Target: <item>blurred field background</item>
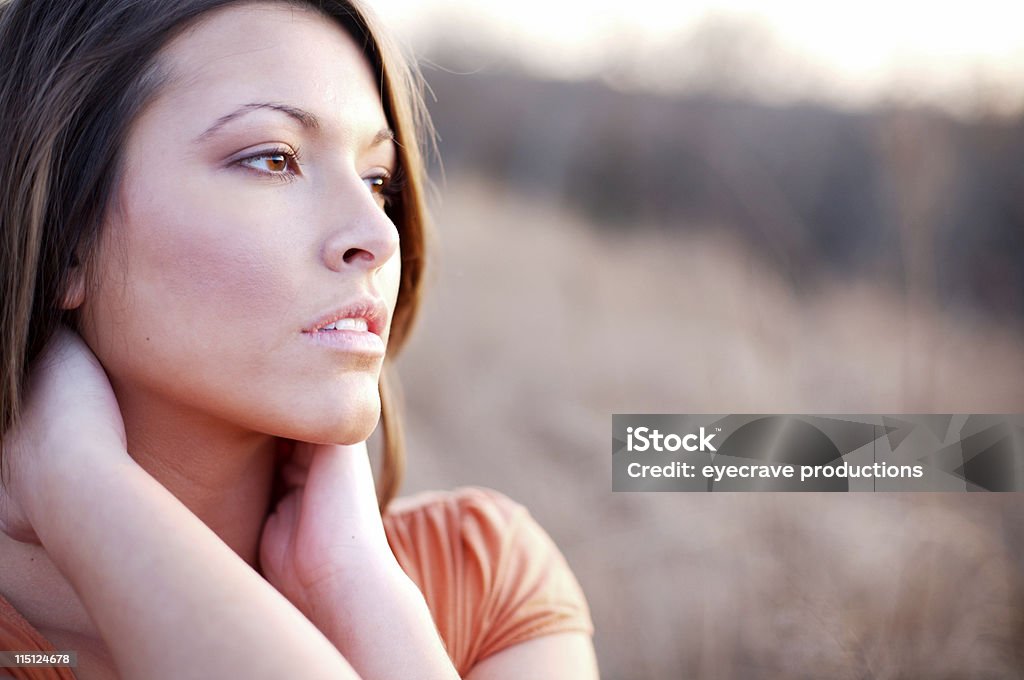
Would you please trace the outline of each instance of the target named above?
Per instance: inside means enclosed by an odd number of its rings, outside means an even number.
[[[1024,36],[1024,11],[985,0],[955,9],[908,2],[841,7],[827,3],[691,3],[688,9],[564,3],[483,4],[392,1],[377,8],[417,51],[427,80],[445,174],[435,167],[437,241],[421,323],[399,363],[406,399],[409,471],[403,493],[473,484],[494,487],[526,505],[562,549],[589,597],[603,679],[738,678],[1024,678],[1024,513],[1020,495],[611,494],[610,414],[636,412],[891,413],[1024,412]]]

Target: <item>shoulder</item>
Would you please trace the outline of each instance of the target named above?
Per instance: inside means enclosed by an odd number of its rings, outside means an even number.
[[[519,521],[524,521],[530,514],[525,507],[497,491],[485,487],[467,486],[445,491],[424,491],[408,497],[397,498],[389,506],[384,516],[385,525],[404,528],[425,522],[442,523],[451,528],[497,531],[506,531]]]
[[[557,546],[523,505],[492,489],[472,486],[446,491],[429,491],[393,501],[383,518],[389,541],[399,563],[423,593],[458,670],[465,673],[475,662],[507,647],[543,635],[567,631],[594,632],[583,591]]]
[[[467,486],[448,491],[429,491],[396,500],[385,514],[384,523],[393,550],[407,571],[421,571],[444,566],[473,567],[484,581],[483,587],[499,585],[495,581],[520,580],[554,561],[568,571],[561,554],[550,537],[536,521],[526,507],[495,490],[483,487]]]
[[[483,487],[469,486],[447,491],[427,491],[393,501],[382,519],[393,551],[407,573],[419,584],[438,574],[438,570],[445,570],[450,578],[461,579],[469,567],[484,582],[471,585],[460,579],[459,586],[464,588],[475,585],[485,588],[493,586],[494,579],[506,576],[502,563],[514,559],[517,553],[533,553],[538,557],[536,542],[540,536],[545,548],[557,550],[524,506],[497,491]]]

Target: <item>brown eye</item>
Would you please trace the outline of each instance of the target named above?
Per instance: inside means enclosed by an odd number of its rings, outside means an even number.
[[[288,177],[298,174],[297,158],[297,152],[282,150],[271,150],[259,152],[237,161],[238,164],[249,168],[263,175]]]
[[[277,154],[268,155],[263,158],[263,162],[267,170],[274,172],[282,172],[287,169],[288,159],[284,154],[277,153]]]
[[[387,208],[403,191],[404,182],[400,171],[396,173],[384,170],[380,174],[362,178],[365,184],[378,203],[383,208]]]

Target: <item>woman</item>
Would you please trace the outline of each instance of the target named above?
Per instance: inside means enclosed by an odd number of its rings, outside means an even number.
[[[76,669],[4,669],[15,677],[62,678],[593,678],[597,675],[586,603],[561,555],[524,509],[495,492],[472,488],[390,502],[400,480],[399,436],[381,372],[405,339],[414,316],[424,254],[415,90],[407,68],[364,11],[346,2],[194,0],[14,0],[0,5],[0,113],[13,159],[0,171],[3,285],[2,485],[0,509],[0,651],[76,650]],[[385,453],[378,500],[365,442],[384,412]]]

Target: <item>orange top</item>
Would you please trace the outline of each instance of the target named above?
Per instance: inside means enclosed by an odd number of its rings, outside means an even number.
[[[460,676],[466,674],[477,662],[507,647],[543,635],[570,631],[594,634],[589,610],[580,586],[557,547],[524,507],[496,491],[479,487],[464,487],[448,492],[425,492],[393,501],[383,519],[387,537],[398,562],[423,593],[448,652]],[[53,646],[0,595],[0,651],[56,651]],[[71,669],[0,668],[0,678],[11,677],[21,680],[75,680]]]

